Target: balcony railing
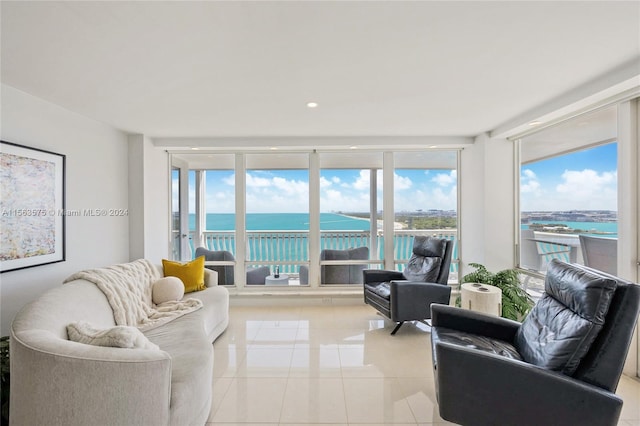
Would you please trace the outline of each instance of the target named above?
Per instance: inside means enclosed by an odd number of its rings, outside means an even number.
[[[246,231],[247,265],[278,265],[283,273],[297,274],[300,265],[308,264],[309,260],[308,249],[308,231]],[[431,230],[395,230],[394,235],[394,261],[398,269],[402,270],[407,261],[411,256],[414,237],[418,235],[427,235],[454,240],[454,250],[452,255],[451,270],[453,280],[457,276],[458,268],[457,239],[457,229]],[[370,231],[321,231],[320,238],[320,249],[344,249],[364,246],[371,247]],[[235,231],[204,231],[203,235],[204,245],[208,250],[225,250],[236,253]],[[371,255],[370,265],[382,265],[384,249],[384,234],[379,230],[374,241],[377,251]],[[191,255],[195,252],[194,241],[198,240],[194,232],[190,233],[190,243]]]

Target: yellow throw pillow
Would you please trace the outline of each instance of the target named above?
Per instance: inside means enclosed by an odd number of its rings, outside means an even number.
[[[205,257],[201,256],[190,262],[184,263],[172,261],[164,259],[162,260],[165,277],[172,276],[180,278],[184,284],[186,293],[203,290],[206,288],[204,282],[204,267]]]

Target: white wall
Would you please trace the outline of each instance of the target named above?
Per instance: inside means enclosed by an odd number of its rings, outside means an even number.
[[[490,271],[497,271],[515,266],[514,246],[515,242],[514,173],[514,144],[506,139],[490,138],[484,134],[477,137],[473,146],[464,148],[461,154],[460,184],[461,188],[461,205],[459,209],[461,213],[461,276],[471,271],[468,263],[483,263]]]
[[[150,139],[142,135],[132,135],[128,137],[129,171],[129,203],[131,212],[130,219],[130,259],[146,258],[159,264],[163,258],[168,258],[170,239],[170,175],[169,156],[163,149],[155,147]]]
[[[3,140],[66,155],[66,208],[77,210],[102,208],[107,209],[128,209],[127,139],[125,134],[106,125],[79,115],[3,84],[1,90],[1,136]],[[0,323],[1,335],[8,334],[11,321],[19,309],[48,289],[60,285],[66,277],[79,270],[128,261],[129,257],[129,217],[66,217],[66,261],[27,269],[2,273],[0,277],[1,310]]]
[[[168,258],[170,241],[170,171],[169,156],[165,150],[155,147],[149,138],[145,138],[145,152],[144,161],[145,179],[144,186],[145,192],[144,196],[145,204],[145,258],[160,263],[162,258]]]

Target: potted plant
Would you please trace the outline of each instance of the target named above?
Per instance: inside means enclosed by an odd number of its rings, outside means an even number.
[[[468,264],[476,270],[462,277],[462,283],[478,283],[490,285],[500,288],[502,292],[502,317],[519,321],[523,319],[533,306],[533,300],[520,284],[519,273],[516,269],[508,269],[493,273],[487,270],[484,265],[476,263]]]

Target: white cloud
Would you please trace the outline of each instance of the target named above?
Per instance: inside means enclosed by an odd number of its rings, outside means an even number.
[[[457,174],[456,170],[453,170],[448,173],[439,173],[431,179],[431,181],[436,183],[441,186],[448,186],[456,183],[457,178]]]
[[[222,181],[224,184],[232,186],[235,186],[235,173],[223,178]]]
[[[526,183],[522,184],[520,189],[522,194],[523,193],[535,193],[539,192],[540,187],[540,183],[538,181],[532,180]]]
[[[370,184],[370,172],[367,170],[361,170],[356,180],[353,184],[352,187],[358,190],[369,190]]]
[[[320,201],[321,211],[326,212],[340,211],[349,212],[360,212],[369,210],[369,196],[368,192],[356,192],[352,191],[348,192],[344,192],[340,190],[329,189],[322,192]]]
[[[590,169],[582,170],[565,170],[556,182],[544,184],[538,180],[534,173],[532,178],[527,180],[523,177],[521,186],[522,202],[521,207],[523,211],[539,210],[543,211],[588,210],[617,210],[617,171],[604,171],[600,172]]]
[[[394,173],[394,189],[395,191],[399,191],[408,189],[412,187],[413,183],[410,178],[406,177],[399,176],[399,175]]]
[[[179,179],[177,178],[172,178],[172,211],[178,211],[179,207]]]
[[[326,179],[325,177],[321,176],[320,179],[320,187],[323,188],[327,188],[331,186],[335,182],[334,178],[331,180]]]
[[[587,169],[580,171],[576,171],[566,170],[561,176],[562,182],[555,187],[559,200],[565,204],[567,209],[604,209],[617,210],[617,171],[599,173],[593,170]]]
[[[233,213],[235,210],[235,196],[233,191],[225,190],[219,190],[214,192],[208,191],[206,199],[206,208],[207,212],[214,213]]]
[[[541,185],[537,178],[536,174],[532,170],[528,169],[523,169],[521,175],[521,181],[520,190],[522,194],[528,194],[541,195],[540,193]]]
[[[256,176],[247,172],[246,179],[246,184],[247,188],[262,188],[269,187],[272,183],[271,179],[263,177]]]
[[[617,182],[617,172],[603,172],[600,174],[592,169],[585,169],[581,171],[577,171],[565,170],[561,177],[563,182],[556,186],[556,190],[560,193],[573,193],[577,192],[584,195],[593,193],[603,189],[608,186]]]
[[[455,210],[457,205],[457,186],[454,185],[448,188],[437,186],[426,186],[421,189],[417,189],[413,191],[395,194],[394,203],[396,211],[415,211],[419,209],[426,210],[430,209],[447,210]]]
[[[291,212],[309,212],[309,184],[305,181],[288,179],[281,176],[257,176],[252,173],[247,173],[247,189],[246,198],[247,212],[255,213],[266,212],[264,213]]]

